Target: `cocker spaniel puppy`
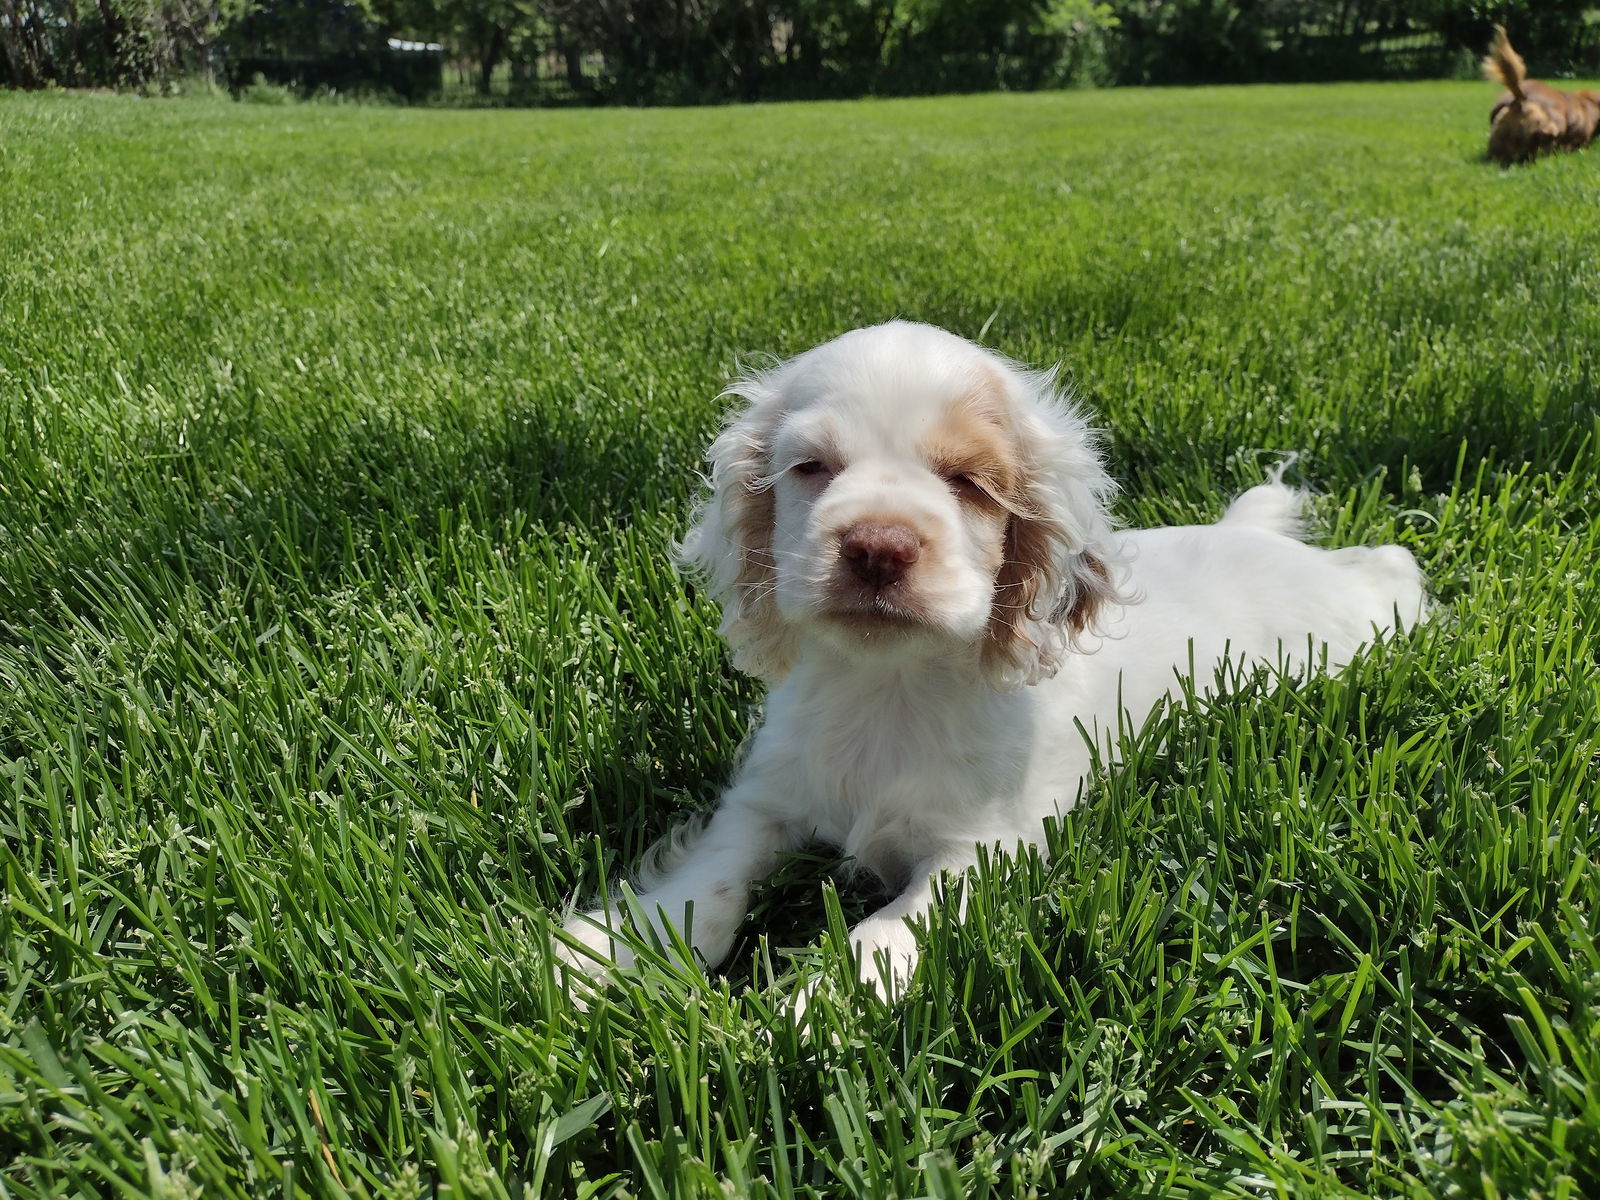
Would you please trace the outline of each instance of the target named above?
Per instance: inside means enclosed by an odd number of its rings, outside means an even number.
[[[1487,157],[1502,164],[1523,161],[1555,149],[1584,149],[1594,140],[1600,125],[1600,96],[1588,89],[1568,93],[1527,77],[1524,61],[1512,47],[1503,27],[1496,25],[1496,35],[1481,65],[1486,78],[1509,89],[1493,105]]]
[[[1192,672],[1203,693],[1224,663],[1267,664],[1293,674],[1345,663],[1365,641],[1422,617],[1424,586],[1414,558],[1400,546],[1322,550],[1299,540],[1301,498],[1276,480],[1243,493],[1216,524],[1116,533],[1106,510],[1114,489],[1083,416],[1064,399],[1050,372],[1031,371],[936,327],[898,322],[851,332],[730,388],[745,405],[710,449],[712,488],[682,546],[682,560],[710,585],[736,665],[770,685],[764,718],[716,811],[697,834],[672,839],[641,883],[637,906],[578,914],[567,923],[566,967],[599,973],[633,957],[616,930],[633,919],[673,928],[711,966],[723,959],[747,910],[751,884],[811,840],[832,844],[896,888],[899,896],[851,931],[863,976],[889,995],[908,979],[919,952],[910,919],[931,907],[935,878],[974,866],[979,847],[1039,842],[1045,820],[1074,807],[1092,765],[1092,739],[1113,756],[1117,729],[1138,724]]]

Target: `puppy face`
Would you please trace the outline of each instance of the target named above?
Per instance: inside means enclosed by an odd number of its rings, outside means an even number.
[[[1003,560],[1008,505],[1017,504],[1014,436],[1005,426],[998,380],[971,369],[894,371],[892,357],[861,362],[857,371],[838,373],[824,355],[792,380],[790,405],[772,441],[774,596],[780,618],[866,652],[911,638],[972,642],[986,630],[995,580]]]
[[[730,389],[749,404],[712,448],[713,494],[684,543],[684,560],[702,572],[725,606],[723,628],[740,666],[771,679],[780,678],[806,644],[823,643],[852,654],[913,658],[968,649],[994,682],[1037,678],[1053,670],[1064,640],[1087,625],[1110,590],[1102,543],[1109,530],[1103,505],[1111,489],[1081,419],[1064,406],[1046,375],[1030,375],[999,357],[933,327],[898,323],[853,332]]]

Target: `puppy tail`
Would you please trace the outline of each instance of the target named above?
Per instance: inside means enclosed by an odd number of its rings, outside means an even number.
[[[1240,495],[1229,506],[1218,524],[1245,525],[1263,529],[1299,540],[1306,534],[1305,493],[1282,483],[1280,476],[1291,460],[1287,460],[1272,471],[1268,482],[1250,489]]]
[[[1484,77],[1491,82],[1498,82],[1510,91],[1515,100],[1520,102],[1525,99],[1521,85],[1526,76],[1526,67],[1524,61],[1511,45],[1504,26],[1495,25],[1495,36],[1481,65]]]

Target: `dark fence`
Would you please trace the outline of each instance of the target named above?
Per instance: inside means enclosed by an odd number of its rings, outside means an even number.
[[[384,91],[414,102],[438,96],[443,88],[443,52],[435,50],[385,50],[357,51],[317,57],[285,57],[245,56],[231,61],[227,71],[230,87],[237,92],[258,80],[298,89],[309,94],[323,89],[338,92]]]
[[[1110,74],[1117,84],[1290,83],[1432,78],[1473,70],[1473,57],[1435,33],[1423,32],[1272,36],[1260,30],[1248,30],[1234,40],[1206,29],[1182,30],[1155,36],[1133,27],[1111,46]]]
[[[1449,48],[1437,34],[1414,34],[1395,37],[1369,36],[1313,36],[1288,42],[1273,49],[1261,63],[1261,78],[1285,82],[1316,82],[1394,79],[1437,78],[1462,65],[1463,53]]]

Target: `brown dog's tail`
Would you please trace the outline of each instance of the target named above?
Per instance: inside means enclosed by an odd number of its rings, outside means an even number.
[[[1524,61],[1511,45],[1504,27],[1495,25],[1495,36],[1481,65],[1484,77],[1491,82],[1498,82],[1510,91],[1515,100],[1521,101],[1525,98],[1521,85],[1526,76],[1526,67]]]

